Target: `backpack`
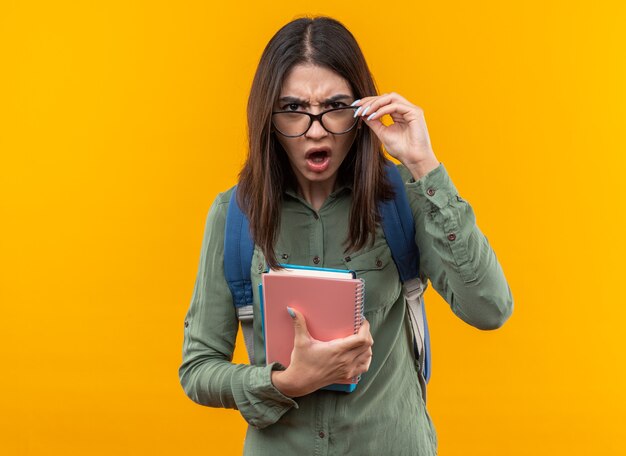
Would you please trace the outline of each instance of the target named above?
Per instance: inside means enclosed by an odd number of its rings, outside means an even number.
[[[419,378],[424,402],[426,399],[426,383],[430,380],[431,368],[430,338],[423,300],[423,294],[427,285],[419,278],[419,253],[415,240],[415,225],[402,178],[395,164],[388,159],[385,168],[388,181],[392,184],[395,195],[394,199],[378,203],[382,227],[395,264],[399,272],[412,329],[414,346],[414,353],[420,374]],[[250,364],[254,364],[253,322],[253,300],[251,276],[251,265],[254,248],[254,244],[249,231],[249,222],[237,203],[235,187],[231,195],[226,218],[224,260],[225,277],[232,295],[238,318],[241,324]]]

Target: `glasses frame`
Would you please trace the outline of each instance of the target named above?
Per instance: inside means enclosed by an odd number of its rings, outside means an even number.
[[[322,118],[327,113],[340,110],[353,110],[355,113],[358,107],[348,106],[342,106],[344,107],[333,108],[322,112],[318,114],[314,114],[303,111],[288,111],[290,110],[276,111],[272,111],[272,123],[276,131],[283,136],[290,138],[296,138],[305,135],[310,129],[314,121],[318,121],[324,130],[333,135],[342,135],[347,133],[354,129],[354,128],[359,122],[361,116],[357,116],[353,125],[345,131],[338,133],[330,131],[324,124]],[[309,124],[304,132],[298,135],[288,135],[280,131],[273,120],[273,115],[282,113],[300,114],[309,116]]]

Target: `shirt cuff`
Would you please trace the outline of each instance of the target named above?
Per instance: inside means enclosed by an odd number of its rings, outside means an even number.
[[[417,200],[419,204],[423,209],[427,208],[431,204],[441,209],[449,205],[452,199],[456,199],[462,201],[458,195],[458,191],[452,182],[443,164],[441,162],[438,167],[432,170],[417,181],[409,174],[408,180],[405,181],[406,190],[411,194],[412,200]]]
[[[244,376],[234,376],[232,389],[237,407],[244,418],[251,425],[257,428],[263,428],[277,422],[290,408],[298,408],[297,402],[281,393],[273,384],[271,380],[271,371],[276,370],[284,370],[283,366],[278,363],[273,363],[266,366],[246,369]]]

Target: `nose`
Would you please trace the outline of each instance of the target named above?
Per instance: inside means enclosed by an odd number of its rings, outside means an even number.
[[[328,135],[328,133],[322,126],[319,120],[314,120],[309,129],[305,134],[305,137],[312,139],[320,139]]]

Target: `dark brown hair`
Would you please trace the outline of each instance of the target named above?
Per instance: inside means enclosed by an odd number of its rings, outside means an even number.
[[[279,96],[286,75],[293,66],[300,64],[312,64],[330,69],[345,79],[350,85],[356,99],[377,94],[376,87],[363,55],[354,37],[340,22],[328,17],[298,18],[282,27],[268,43],[261,57],[252,85],[247,108],[249,151],[247,159],[240,173],[237,193],[238,203],[249,219],[251,232],[255,243],[261,248],[269,266],[275,269],[278,265],[274,248],[280,226],[281,205],[286,183],[296,181],[287,156],[272,132],[271,115],[272,109]],[[347,253],[355,251],[374,241],[376,227],[380,220],[376,201],[392,198],[394,192],[385,179],[384,156],[380,142],[367,126],[359,128],[351,148],[339,169],[339,180],[352,183],[353,194],[348,235],[345,244]]]

